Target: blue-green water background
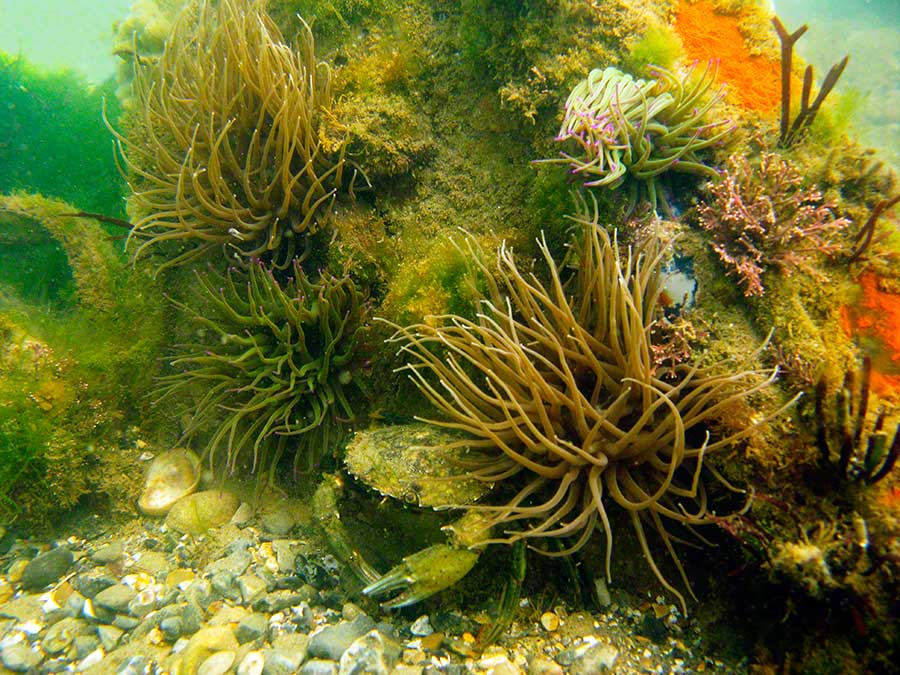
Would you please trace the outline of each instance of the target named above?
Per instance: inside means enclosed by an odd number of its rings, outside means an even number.
[[[837,91],[852,89],[865,97],[854,121],[856,130],[864,142],[882,151],[886,159],[896,166],[900,165],[900,17],[900,0],[778,0],[776,9],[790,30],[806,22],[811,28],[798,45],[798,51],[815,66],[820,77],[847,52],[852,59]],[[52,68],[71,68],[81,73],[89,84],[98,85],[112,76],[115,60],[110,53],[114,21],[127,17],[133,0],[0,0],[0,50],[13,55],[20,53],[35,64]]]

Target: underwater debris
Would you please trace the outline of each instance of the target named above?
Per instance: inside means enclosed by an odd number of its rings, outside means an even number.
[[[484,454],[465,463],[473,477],[489,482],[520,480],[518,492],[507,504],[469,506],[488,515],[492,526],[504,529],[485,543],[508,543],[570,537],[575,541],[561,550],[542,550],[549,556],[566,556],[582,548],[599,526],[606,535],[606,575],[610,574],[612,532],[606,509],[613,502],[627,512],[646,561],[661,584],[686,605],[682,594],[663,577],[649,548],[647,526],[658,534],[690,593],[689,583],[663,519],[689,526],[707,524],[706,490],[701,476],[705,456],[737,443],[771,415],[713,440],[713,428],[722,412],[771,384],[778,372],[742,371],[721,363],[703,367],[691,362],[672,364],[673,378],[658,374],[648,330],[659,316],[660,265],[668,250],[656,236],[623,254],[595,218],[576,217],[581,237],[569,260],[557,265],[544,242],[538,243],[548,269],[550,285],[519,269],[509,248],[500,246],[496,273],[480,260],[483,254],[469,245],[488,286],[476,321],[453,315],[426,318],[426,322],[399,329],[393,339],[410,360],[403,369],[443,416],[426,422],[467,432],[463,444]],[[567,263],[574,263],[577,275],[567,284],[560,277]]]
[[[834,404],[830,415],[826,408],[828,382],[823,375],[816,386],[815,407],[817,430],[816,436],[822,466],[827,469],[832,467],[832,446],[837,446],[837,476],[843,480],[873,484],[882,480],[892,471],[900,455],[900,421],[891,440],[888,444],[889,433],[883,428],[889,411],[882,404],[873,421],[869,424],[869,409],[872,367],[871,359],[867,356],[863,359],[858,390],[855,384],[856,376],[853,369],[848,369],[841,386],[834,395]],[[829,425],[829,418],[834,421]]]
[[[134,85],[137,102],[131,127],[125,134],[114,132],[132,192],[130,209],[138,215],[131,236],[147,239],[134,251],[137,257],[149,246],[172,241],[183,245],[159,269],[193,260],[210,249],[225,245],[247,258],[267,254],[286,267],[295,253],[297,237],[313,232],[329,219],[329,209],[339,189],[344,189],[344,143],[336,154],[324,152],[319,127],[332,105],[329,66],[316,61],[312,31],[304,24],[297,51],[289,46],[258,0],[204,0],[180,14],[156,68],[136,68]],[[348,188],[352,191],[356,170]]]
[[[669,171],[718,177],[718,172],[702,162],[697,152],[719,142],[735,128],[730,119],[705,123],[703,117],[723,96],[721,89],[703,101],[716,79],[718,63],[710,60],[701,75],[694,77],[695,64],[680,76],[658,66],[647,66],[654,80],[637,79],[615,68],[595,69],[572,90],[565,104],[563,121],[556,140],[574,147],[572,152],[561,151],[559,159],[543,159],[534,161],[567,164],[571,173],[586,187],[618,188],[629,178],[633,179],[630,185],[632,210],[637,201],[639,188],[645,190],[655,212],[658,203],[668,210],[668,205],[657,177]]]
[[[834,255],[843,248],[835,236],[851,222],[847,219],[835,216],[832,206],[818,189],[804,187],[802,174],[793,163],[777,154],[763,151],[757,165],[743,155],[731,155],[722,180],[708,183],[707,188],[713,199],[696,207],[700,227],[712,235],[711,246],[729,273],[735,276],[743,287],[745,297],[764,295],[763,275],[769,268],[776,267],[786,274],[795,268],[815,275],[810,260],[816,255]]]
[[[791,111],[791,87],[793,46],[809,28],[805,24],[792,33],[788,32],[778,17],[774,16],[772,21],[781,43],[781,109],[779,145],[786,148],[796,142],[814,121],[825,99],[836,84],[849,61],[849,55],[844,57],[839,63],[832,66],[826,76],[813,103],[809,105],[813,80],[813,65],[807,65],[804,75],[799,112],[792,123],[790,119]]]
[[[178,393],[190,393],[195,386],[202,387],[191,418],[182,435],[182,442],[215,425],[204,455],[214,467],[221,447],[225,447],[225,468],[233,474],[245,449],[252,452],[251,470],[260,474],[260,486],[270,479],[291,438],[300,436],[303,443],[294,443],[294,471],[315,462],[315,451],[323,446],[342,420],[355,417],[347,392],[361,380],[353,371],[358,337],[369,313],[364,295],[349,276],[337,277],[323,271],[317,279],[311,279],[295,258],[291,277],[282,283],[276,277],[274,269],[255,259],[245,274],[233,267],[224,276],[210,269],[205,275],[195,271],[197,298],[211,307],[206,313],[178,302],[174,303],[209,333],[211,340],[182,346],[182,354],[171,361],[171,365],[185,370],[163,377],[158,403]]]

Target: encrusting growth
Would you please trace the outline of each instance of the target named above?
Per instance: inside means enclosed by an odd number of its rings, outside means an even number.
[[[409,361],[404,369],[442,415],[430,423],[468,433],[459,443],[482,453],[466,463],[471,476],[491,483],[521,478],[517,494],[506,504],[472,506],[490,515],[489,524],[504,529],[492,542],[574,537],[574,544],[547,555],[567,555],[582,548],[599,525],[606,535],[606,569],[609,576],[612,536],[607,510],[612,503],[626,510],[647,561],[660,582],[684,603],[684,599],[658,569],[647,538],[647,528],[657,533],[689,589],[665,520],[692,526],[706,523],[707,501],[702,472],[706,455],[731,446],[750,432],[751,426],[716,437],[716,427],[725,411],[773,382],[777,372],[735,371],[732,364],[718,363],[708,367],[683,362],[664,375],[655,368],[649,329],[659,317],[660,265],[668,250],[657,237],[624,254],[595,219],[579,216],[580,240],[565,263],[555,264],[545,243],[539,243],[550,281],[546,285],[535,274],[521,272],[508,248],[499,249],[497,273],[490,270],[470,243],[469,248],[488,287],[480,313],[474,321],[456,315],[429,317],[428,322],[400,329],[393,338]],[[573,278],[564,282],[568,263],[577,268]]]

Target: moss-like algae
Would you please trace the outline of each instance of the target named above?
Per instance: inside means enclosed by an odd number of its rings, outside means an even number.
[[[19,241],[57,241],[66,255],[74,286],[71,305],[46,311],[9,291],[0,297],[0,319],[3,323],[0,392],[2,407],[17,414],[4,422],[0,451],[10,456],[19,454],[27,438],[25,471],[5,481],[2,493],[18,507],[3,514],[6,519],[17,518],[39,526],[91,493],[105,495],[112,510],[129,508],[135,486],[134,474],[123,467],[124,456],[117,442],[143,405],[142,399],[151,384],[162,336],[162,308],[160,294],[146,273],[131,269],[97,222],[72,216],[73,206],[36,195],[19,194],[0,198],[0,232]]]

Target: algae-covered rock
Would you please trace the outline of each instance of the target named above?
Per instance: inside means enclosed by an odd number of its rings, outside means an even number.
[[[56,548],[40,554],[30,561],[22,572],[22,584],[27,589],[41,589],[57,581],[62,575],[66,573],[73,563],[73,554],[67,548]]]
[[[208,490],[189,495],[176,502],[169,512],[165,522],[167,526],[177,531],[196,535],[204,533],[209,529],[220,527],[228,523],[240,504],[239,498],[230,492],[222,490]]]

